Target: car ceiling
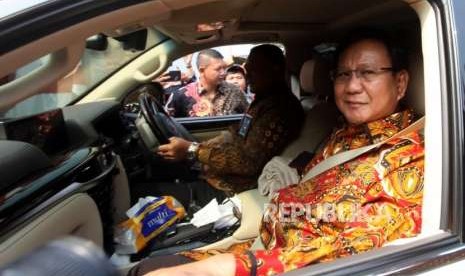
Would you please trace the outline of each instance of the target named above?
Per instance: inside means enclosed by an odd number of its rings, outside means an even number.
[[[401,23],[415,19],[415,15],[406,2],[395,0],[353,0],[348,5],[346,0],[315,0],[311,1],[303,0],[253,0],[229,1],[216,1],[193,6],[178,10],[174,10],[170,18],[157,24],[158,29],[174,39],[190,44],[200,44],[203,40],[208,41],[208,36],[216,36],[215,40],[230,41],[247,41],[248,37],[257,39],[261,34],[265,40],[285,40],[295,38],[302,39],[302,34],[306,34],[304,39],[309,40],[313,38],[320,40],[322,36],[330,37],[358,24],[380,25],[380,22],[389,22],[389,24]],[[216,21],[225,21],[225,27],[222,31],[196,32],[196,26],[200,23],[210,23]],[[391,14],[397,14],[393,18]]]
[[[294,44],[296,48],[289,52],[299,53],[310,49],[318,43],[339,39],[348,29],[360,25],[381,26],[385,28],[403,28],[418,27],[418,24],[405,24],[412,22],[418,23],[417,15],[407,4],[419,0],[355,0],[351,1],[343,0],[173,0],[143,1],[134,0],[125,8],[84,20],[79,24],[67,27],[28,44],[18,45],[15,49],[0,56],[1,63],[11,65],[0,69],[0,77],[5,76],[13,68],[17,68],[52,51],[57,51],[65,47],[69,49],[76,48],[74,55],[79,55],[79,42],[82,51],[84,39],[98,32],[120,35],[148,27],[153,27],[170,37],[178,44],[178,48],[193,51],[204,48],[227,44],[266,41],[281,42],[288,46]],[[37,88],[26,89],[5,85],[0,87],[0,95],[5,106],[9,104],[6,100],[20,97],[16,91],[22,90],[23,97]],[[224,20],[225,26],[221,31],[197,32],[197,23],[209,23]],[[297,71],[303,58],[309,57],[307,53],[295,58],[287,57],[299,62],[291,61],[293,70]],[[77,9],[68,11],[76,17],[85,16],[84,11]],[[13,28],[6,31],[12,34],[17,33]],[[68,66],[72,67],[76,64],[70,60]],[[68,70],[61,70],[60,74],[65,75]],[[23,33],[23,37],[28,37],[28,33]]]
[[[320,42],[325,39],[332,38],[359,24],[374,26],[381,25],[385,27],[409,25],[404,23],[417,20],[415,13],[408,6],[407,2],[412,2],[417,0],[355,0],[351,1],[341,0],[172,0],[141,1],[139,6],[145,6],[149,7],[138,15],[133,13],[128,16],[119,16],[117,20],[110,23],[93,25],[93,28],[80,33],[86,37],[102,31],[111,36],[121,35],[144,27],[154,27],[180,44],[193,45],[197,48],[202,48],[202,43],[206,47],[223,44],[260,41],[280,41],[285,43],[292,40],[304,43]],[[215,22],[220,21],[225,22],[225,27],[221,30],[202,32],[197,32],[197,24]],[[62,38],[63,42],[78,39],[77,32],[68,27],[70,38]],[[54,41],[53,45],[56,50],[62,47]],[[29,33],[24,33],[23,37],[28,37]],[[98,31],[98,25],[103,29]],[[22,45],[17,45],[16,50]],[[49,49],[45,47],[42,51]]]

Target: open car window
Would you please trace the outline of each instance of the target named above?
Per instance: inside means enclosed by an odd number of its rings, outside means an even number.
[[[161,98],[165,109],[171,116],[179,118],[210,117],[239,114],[244,113],[248,106],[254,99],[254,95],[247,82],[247,73],[244,66],[251,49],[261,43],[228,45],[211,48],[220,53],[223,58],[223,65],[217,68],[219,74],[223,74],[222,81],[240,90],[241,93],[235,93],[233,97],[227,97],[234,92],[230,86],[226,88],[222,85],[218,86],[217,96],[207,101],[203,94],[203,69],[198,67],[198,58],[200,51],[184,56],[172,62],[166,71],[153,81],[160,83],[163,88],[164,94]],[[284,45],[275,42],[284,52]],[[223,94],[224,99],[219,95]]]

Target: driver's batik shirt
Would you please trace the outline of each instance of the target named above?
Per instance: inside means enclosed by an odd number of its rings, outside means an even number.
[[[253,259],[256,259],[256,275],[271,275],[288,271],[312,264],[367,251],[379,247],[390,241],[400,238],[412,237],[421,232],[421,214],[424,173],[424,146],[423,137],[420,132],[413,132],[383,144],[380,148],[368,152],[359,157],[331,169],[303,183],[282,189],[276,194],[265,211],[260,230],[260,236],[266,249],[254,251],[246,254],[243,247],[232,252],[236,255],[236,275],[250,275]],[[321,161],[337,153],[361,147],[387,139],[412,123],[413,113],[407,110],[377,121],[358,126],[344,126],[332,134],[325,146],[310,163],[307,167],[307,171]],[[201,259],[218,251],[184,253],[184,255],[196,259]]]
[[[304,119],[304,112],[298,99],[284,85],[276,87],[275,91],[268,91],[261,96],[257,95],[244,115],[241,125],[234,127],[227,132],[213,139],[199,144],[198,159],[203,166],[203,176],[208,183],[217,189],[222,190],[230,195],[257,187],[257,179],[266,163],[274,156],[279,154],[288,144],[298,136]]]

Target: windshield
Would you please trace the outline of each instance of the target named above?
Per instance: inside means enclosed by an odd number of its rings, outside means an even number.
[[[97,35],[87,39],[86,47],[82,55],[80,60],[70,72],[57,81],[52,83],[46,87],[42,88],[35,94],[18,102],[13,106],[3,111],[2,117],[7,118],[16,118],[35,114],[68,105],[88,92],[96,85],[147,49],[159,42],[159,38],[147,34],[147,30],[142,30],[135,33],[141,33],[144,38],[142,43],[133,43],[140,40],[134,40],[134,33],[129,37],[123,37],[113,38],[102,35]],[[52,58],[51,54],[33,61],[0,80],[2,85],[20,78],[23,78],[42,69],[46,69],[48,64]]]

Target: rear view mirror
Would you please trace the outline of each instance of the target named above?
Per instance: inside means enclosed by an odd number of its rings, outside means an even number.
[[[146,46],[147,36],[147,29],[142,29],[137,31],[113,38],[123,43],[123,49],[126,50],[132,50],[139,51],[144,50]]]
[[[97,34],[88,38],[86,41],[86,48],[89,49],[99,51],[104,51],[107,49],[108,45],[107,37],[105,35],[101,34]]]

